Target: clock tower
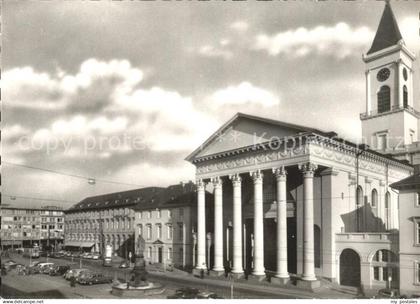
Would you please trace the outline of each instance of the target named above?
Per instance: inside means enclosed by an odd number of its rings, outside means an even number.
[[[369,51],[362,57],[366,67],[366,111],[359,116],[362,122],[362,133],[364,142],[372,149],[385,153],[391,153],[397,157],[401,154],[403,159],[408,146],[414,142],[418,141],[418,125],[420,114],[413,107],[413,63],[415,56],[406,48],[405,44],[389,2],[387,1],[375,36]]]

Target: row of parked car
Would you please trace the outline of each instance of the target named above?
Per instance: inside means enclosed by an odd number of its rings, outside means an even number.
[[[71,269],[71,265],[57,265],[51,262],[43,262],[35,261],[31,263],[31,265],[27,266],[17,263],[12,260],[8,260],[1,264],[2,275],[6,275],[10,270],[16,270],[18,274],[23,275],[42,274],[46,274],[52,276],[63,276],[64,279],[69,280],[73,280],[78,283],[84,285],[89,285],[107,283],[112,283],[112,278],[101,273],[97,272],[84,268]]]
[[[100,259],[101,255],[97,252],[84,252],[76,251],[78,252],[72,251],[67,251],[61,250],[63,251],[51,252],[46,252],[44,251],[40,252],[40,256],[43,257],[59,258],[64,257],[71,257],[88,259],[92,259],[96,260]]]
[[[54,263],[40,262],[36,262],[32,267],[32,273],[38,273],[47,274],[51,276],[62,276],[67,280],[72,280],[73,277],[76,282],[83,285],[87,285],[107,283],[111,283],[113,279],[100,273],[84,268],[71,269],[69,265],[55,265]]]

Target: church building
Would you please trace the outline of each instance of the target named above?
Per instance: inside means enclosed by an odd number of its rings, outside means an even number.
[[[405,45],[389,3],[387,2],[372,46],[363,58],[366,65],[366,112],[360,115],[363,137],[368,142],[360,145],[341,139],[336,133],[240,113],[229,120],[186,159],[196,167],[197,190],[197,243],[195,273],[210,269],[210,275],[219,276],[228,272],[236,277],[251,280],[267,280],[274,284],[293,284],[312,289],[319,287],[321,278],[337,284],[357,287],[363,291],[398,286],[399,222],[398,192],[389,186],[413,174],[413,167],[410,163],[420,163],[414,152],[419,130],[419,113],[413,108],[413,62],[415,58]],[[208,213],[205,191],[213,191],[214,199],[212,214]],[[207,251],[205,237],[212,234],[212,249]],[[209,231],[205,222],[212,218],[214,229]]]

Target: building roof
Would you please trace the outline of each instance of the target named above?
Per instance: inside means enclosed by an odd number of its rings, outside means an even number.
[[[120,192],[105,194],[96,196],[88,197],[84,199],[80,202],[74,205],[70,208],[66,210],[66,213],[70,213],[89,210],[104,209],[115,208],[119,208],[131,206],[138,204],[144,204],[154,200],[160,192],[166,188],[158,187],[147,187],[143,188]]]
[[[144,203],[137,204],[133,209],[138,211],[143,210],[170,208],[185,206],[195,205],[197,200],[196,187],[194,183],[191,182],[187,183],[183,183],[175,185],[170,186],[165,189],[158,194],[155,199]],[[209,193],[206,195],[211,196]]]
[[[67,213],[73,213],[82,211],[104,209],[129,207],[135,210],[143,210],[161,208],[171,208],[177,206],[183,206],[195,204],[196,200],[196,187],[193,182],[172,185],[166,188],[160,187],[151,187],[143,188],[127,191],[112,193],[85,198],[81,201],[65,211]]]
[[[396,20],[390,5],[389,1],[386,1],[386,3],[379,25],[371,47],[367,53],[368,55],[397,44],[403,39],[401,34]]]
[[[218,135],[223,133],[227,129],[236,121],[240,119],[248,119],[254,121],[259,121],[268,124],[276,126],[285,127],[285,128],[294,129],[298,132],[314,132],[328,137],[338,135],[334,132],[327,132],[317,129],[301,125],[294,124],[272,119],[267,118],[239,112],[235,115],[210,136],[204,143],[184,159],[191,162],[195,156],[212,142]]]
[[[399,190],[408,189],[420,189],[420,173],[415,173],[415,174],[408,177],[392,184],[390,185],[391,187]]]
[[[4,209],[23,210],[28,210],[47,211],[63,211],[63,208],[58,206],[48,206],[34,207],[16,206],[10,205],[8,204],[6,205],[4,204],[0,205],[0,209]]]

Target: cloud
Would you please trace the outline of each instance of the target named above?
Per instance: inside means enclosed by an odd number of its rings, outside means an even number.
[[[230,28],[235,30],[241,32],[247,31],[249,27],[248,23],[244,21],[238,20],[230,25]]]
[[[361,53],[372,40],[373,32],[367,27],[352,28],[347,24],[342,22],[332,26],[318,26],[310,29],[303,27],[278,33],[274,35],[260,34],[255,38],[254,49],[265,51],[270,55],[275,56],[282,54],[290,55],[293,57],[303,57],[311,54],[324,55],[331,55],[341,59],[356,53]]]
[[[217,106],[232,105],[237,106],[252,105],[256,105],[265,107],[276,106],[279,104],[279,99],[273,94],[267,90],[257,87],[248,82],[243,82],[236,86],[231,86],[217,91],[210,96],[209,100]]]
[[[223,58],[227,60],[232,58],[233,54],[232,52],[226,49],[222,48],[223,47],[228,45],[225,40],[223,40],[219,43],[223,46],[221,47],[216,47],[211,45],[207,45],[203,46],[198,49],[198,54],[199,54],[206,57],[219,57]]]

